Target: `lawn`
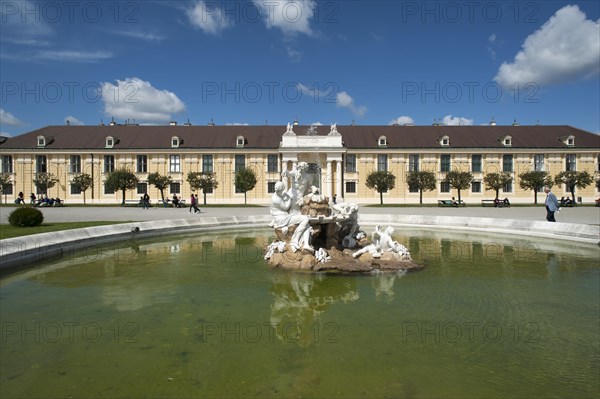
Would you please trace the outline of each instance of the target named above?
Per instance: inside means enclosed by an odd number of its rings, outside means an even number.
[[[68,222],[44,223],[35,227],[16,227],[6,224],[0,225],[0,239],[4,239],[25,236],[35,234],[82,228],[106,225],[129,223],[128,221],[96,221],[94,222]]]

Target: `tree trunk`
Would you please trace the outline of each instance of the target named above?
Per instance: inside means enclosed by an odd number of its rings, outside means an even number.
[[[125,189],[122,189],[122,206],[126,205],[125,204],[125,198],[126,194],[125,193]]]
[[[458,191],[458,204],[460,205],[461,200],[461,196],[460,189],[456,190]]]
[[[380,204],[383,205],[383,191],[380,191]]]
[[[574,189],[573,191],[570,191],[572,196],[572,203],[574,207],[576,205],[575,198]]]
[[[160,189],[161,199],[164,205],[164,189]]]
[[[246,191],[244,191],[244,195],[245,205],[247,205],[247,202]]]
[[[534,189],[534,204],[537,205],[537,193],[538,193],[537,189]]]
[[[203,193],[204,205],[206,205],[206,193],[203,188]]]
[[[495,199],[498,200],[499,198],[499,189],[494,190],[496,191],[496,195]]]
[[[424,204],[422,202],[422,196],[423,190],[421,189],[419,190],[420,196],[420,205]]]
[[[86,203],[85,189],[83,192],[84,206]]]

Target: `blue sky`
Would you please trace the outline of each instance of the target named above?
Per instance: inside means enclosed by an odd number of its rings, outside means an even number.
[[[253,1],[141,1],[42,2],[30,1],[1,1],[1,132],[13,136],[48,125],[75,124],[94,125],[114,119],[119,123],[166,124],[171,121],[204,125],[212,120],[217,124],[284,125],[298,118],[300,123],[386,125],[394,122],[427,125],[432,123],[485,125],[493,119],[500,125],[519,124],[569,125],[600,133],[600,37],[598,1],[535,1],[523,2],[501,1],[311,1],[257,0]]]

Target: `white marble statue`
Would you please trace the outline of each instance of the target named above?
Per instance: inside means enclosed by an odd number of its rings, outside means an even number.
[[[292,203],[290,213],[296,213],[300,214],[300,212],[304,197],[307,193],[312,184],[313,180],[312,175],[308,173],[308,164],[305,162],[298,162],[290,171],[284,170],[281,174],[282,178],[284,181],[289,177],[291,180],[291,186],[287,192],[287,193],[292,199]]]
[[[349,232],[342,240],[342,245],[346,248],[353,248],[356,246],[357,242],[355,235],[357,232],[359,227],[358,222],[358,205],[353,203],[342,203],[338,204],[332,204],[331,207],[334,215],[341,219],[345,219],[343,223],[347,224],[347,223],[351,224],[351,228]],[[342,227],[342,223],[338,222],[338,226]]]
[[[290,212],[292,205],[293,199],[286,191],[286,187],[285,183],[280,181],[275,184],[275,193],[273,194],[270,206],[270,212],[273,219],[274,228],[281,228],[283,233],[286,234],[289,226],[294,225],[298,225],[295,230],[290,242],[291,249],[295,252],[302,248],[314,252],[314,249],[310,246],[311,229],[308,216]]]
[[[377,225],[374,232],[372,234],[372,244],[368,245],[352,254],[354,258],[356,258],[364,253],[368,252],[375,258],[381,257],[382,253],[391,252],[403,255],[410,256],[408,249],[401,244],[391,238],[394,231],[393,227],[389,226],[384,230],[381,230],[381,226]]]

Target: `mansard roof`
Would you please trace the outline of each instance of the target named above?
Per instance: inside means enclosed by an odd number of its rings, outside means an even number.
[[[36,138],[41,135],[54,138],[43,151],[62,150],[105,150],[105,138],[109,136],[118,137],[120,141],[114,146],[113,150],[150,150],[171,149],[170,137],[177,136],[183,141],[179,149],[215,149],[236,149],[236,137],[242,136],[247,140],[244,149],[278,150],[282,136],[287,130],[286,126],[157,126],[117,125],[115,126],[49,126],[11,138],[0,144],[0,150],[38,150]],[[554,149],[600,149],[600,136],[571,126],[498,126],[336,126],[342,137],[344,145],[347,149],[379,149],[378,138],[384,135],[387,139],[387,149],[433,149],[440,150],[439,137],[448,136],[450,141],[449,149],[503,149],[502,137],[511,136],[513,149],[541,148]],[[309,126],[292,126],[297,136],[305,135],[309,131]],[[316,130],[318,136],[324,136],[330,133],[330,126],[318,126]],[[569,147],[560,139],[572,135],[575,139],[575,146]]]

